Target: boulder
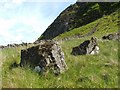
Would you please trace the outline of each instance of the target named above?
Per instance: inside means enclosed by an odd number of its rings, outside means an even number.
[[[21,50],[21,59],[20,66],[23,67],[27,65],[29,65],[35,68],[35,71],[41,72],[45,72],[50,69],[51,70],[57,75],[63,72],[67,69],[67,67],[64,57],[64,53],[62,51],[60,46],[55,42],[51,40],[46,40],[48,41],[44,41],[44,43],[37,44],[37,45],[27,49],[23,50]]]
[[[87,40],[80,44],[79,46],[73,47],[71,54],[74,55],[80,55],[93,54],[97,54],[99,51],[99,45],[98,47],[96,40],[97,42],[97,39],[92,37],[91,40]]]

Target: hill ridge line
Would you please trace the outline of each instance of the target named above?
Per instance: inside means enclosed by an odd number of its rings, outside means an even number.
[[[71,40],[79,38],[84,38],[90,36],[98,30],[96,29],[100,23],[102,18],[100,18],[100,19],[96,25],[91,29],[93,30],[91,30],[86,34],[82,35],[78,34],[80,35],[75,35],[71,37],[66,37],[62,39],[54,40],[58,42],[59,42]]]

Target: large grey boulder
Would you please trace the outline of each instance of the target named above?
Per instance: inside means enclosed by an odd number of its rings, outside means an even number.
[[[34,67],[36,71],[41,72],[46,72],[47,70],[51,70],[55,73],[53,74],[57,74],[57,75],[63,72],[67,69],[67,66],[64,58],[64,54],[61,49],[61,48],[58,44],[53,41],[49,40],[45,41],[44,42],[44,43],[37,44],[37,45],[32,47],[25,50],[21,50],[21,59],[20,66],[30,65],[30,66]]]
[[[80,44],[79,46],[73,47],[71,54],[74,55],[80,55],[93,54],[98,54],[99,52],[99,46],[97,44],[97,39],[92,37],[91,40],[87,40]]]

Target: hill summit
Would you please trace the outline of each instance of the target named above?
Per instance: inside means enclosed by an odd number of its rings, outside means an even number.
[[[76,2],[75,4],[71,5],[68,7],[62,12],[61,13],[54,21],[46,30],[38,39],[39,40],[43,40],[43,39],[47,40],[48,39],[52,39],[59,35],[72,30],[75,28],[77,28],[83,26],[92,22],[100,18],[101,18],[106,15],[109,15],[117,10],[118,10],[119,6],[120,3],[118,2]]]

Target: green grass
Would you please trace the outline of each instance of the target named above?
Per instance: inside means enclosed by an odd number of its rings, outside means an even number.
[[[57,40],[65,38],[72,37],[79,34],[82,35],[84,35],[92,30],[93,30],[93,29],[98,23],[100,20],[100,23],[96,29],[98,30],[93,34],[93,36],[102,37],[102,36],[110,33],[117,32],[118,30],[118,22],[120,22],[120,20],[118,18],[118,9],[117,11],[112,13],[112,14],[104,16],[104,17],[97,20],[93,22],[78,28],[76,28],[68,32],[66,32],[62,34],[61,34],[53,39]]]
[[[5,88],[117,88],[118,86],[118,42],[116,41],[103,41],[103,42],[99,40],[98,43],[100,47],[100,53],[97,55],[90,55],[74,56],[70,54],[73,47],[78,45],[85,40],[89,38],[85,38],[83,39],[79,39],[68,41],[61,43],[61,46],[63,50],[65,55],[65,59],[67,63],[69,69],[64,73],[58,76],[53,76],[55,75],[49,72],[46,76],[40,75],[29,68],[28,67],[24,68],[17,67],[12,69],[10,69],[11,64],[14,62],[20,63],[20,50],[23,48],[14,48],[1,50],[2,54],[0,58],[3,63],[2,68],[2,87]]]
[[[116,41],[106,41],[108,40],[102,41],[101,38],[102,36],[110,33],[114,33],[117,32],[118,28],[118,13],[117,11],[109,15],[104,17],[84,26],[75,29],[60,35],[54,39],[62,39],[68,37],[72,37],[77,34],[81,34],[83,35],[87,33],[93,29],[99,21],[100,19],[101,21],[96,32],[91,36],[85,38],[69,40],[70,41],[64,41],[60,44],[65,55],[65,59],[68,66],[68,70],[58,76],[56,76],[50,72],[46,75],[40,75],[28,67],[24,68],[17,67],[11,69],[10,67],[14,62],[19,63],[20,63],[20,53],[21,49],[24,49],[25,47],[12,48],[0,50],[0,68],[2,65],[2,87],[5,88],[117,88],[118,86],[118,44],[120,44]],[[100,47],[100,53],[97,55],[84,55],[74,56],[70,54],[72,50],[72,47],[74,47],[78,45],[84,41],[89,39],[93,36],[98,38],[98,44]],[[92,7],[94,8],[98,7],[96,6],[97,7]]]

